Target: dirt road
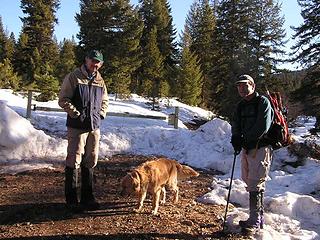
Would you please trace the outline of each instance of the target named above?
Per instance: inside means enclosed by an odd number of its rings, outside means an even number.
[[[63,166],[55,166],[55,169],[44,169],[30,171],[14,175],[0,174],[0,239],[37,239],[41,240],[58,239],[162,239],[246,239],[242,236],[233,234],[225,235],[221,233],[222,218],[224,214],[224,207],[199,203],[196,199],[208,191],[214,172],[208,172],[200,171],[200,176],[191,180],[179,182],[180,192],[180,199],[178,204],[173,204],[170,192],[168,201],[159,208],[159,216],[151,216],[151,202],[147,199],[143,213],[136,213],[132,211],[136,203],[134,198],[123,199],[119,194],[120,179],[133,167],[147,160],[147,157],[137,156],[118,155],[106,160],[100,160],[95,173],[95,193],[97,199],[101,204],[101,209],[97,211],[78,214],[72,214],[65,210],[64,203],[64,173]]]

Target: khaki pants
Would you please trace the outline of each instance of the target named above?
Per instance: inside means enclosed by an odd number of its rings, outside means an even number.
[[[262,147],[258,149],[254,149],[249,151],[243,150],[242,149],[241,166],[241,173],[243,181],[246,183],[248,192],[255,191],[259,192],[265,190],[265,182],[270,170],[271,160],[272,156],[272,152],[270,147],[266,146],[267,147]]]
[[[98,159],[99,147],[100,133],[100,129],[98,129],[91,131],[84,130],[72,128],[68,127],[67,137],[68,141],[67,153],[66,162],[66,166],[72,168],[76,169],[80,167],[80,164],[87,168],[93,168],[97,165]]]

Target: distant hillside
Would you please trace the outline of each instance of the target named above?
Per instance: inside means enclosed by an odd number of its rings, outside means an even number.
[[[299,115],[304,115],[302,108],[303,107],[301,101],[300,103],[293,94],[293,92],[301,87],[301,84],[306,74],[305,70],[289,71],[286,70],[282,72],[277,74],[276,77],[281,82],[282,88],[280,91],[283,97],[283,101],[285,105],[288,109],[288,119],[294,119]]]

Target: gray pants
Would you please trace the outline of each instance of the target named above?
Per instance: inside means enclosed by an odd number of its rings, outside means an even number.
[[[266,146],[267,147],[262,147],[258,149],[254,149],[249,151],[242,150],[241,165],[241,172],[243,181],[246,183],[248,192],[259,192],[265,190],[265,182],[267,177],[269,173],[271,162],[272,155],[272,151],[270,147]]]
[[[100,129],[98,129],[91,131],[84,130],[72,128],[68,127],[67,137],[68,139],[67,155],[66,160],[66,166],[75,169],[79,168],[81,163],[85,168],[93,168],[97,165],[98,159],[99,147],[100,133]]]

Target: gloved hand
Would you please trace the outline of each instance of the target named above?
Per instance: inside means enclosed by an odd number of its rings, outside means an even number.
[[[77,110],[73,110],[75,111],[71,111],[68,113],[71,118],[78,118],[80,116],[80,112]]]
[[[238,135],[233,135],[231,138],[231,143],[234,149],[235,154],[237,155],[241,152],[242,146],[242,137]]]
[[[64,109],[68,114],[71,118],[78,118],[80,115],[80,113],[71,103],[67,102],[64,105]]]

